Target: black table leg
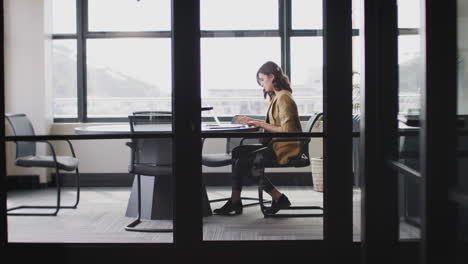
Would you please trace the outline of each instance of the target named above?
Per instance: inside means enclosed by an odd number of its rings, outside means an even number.
[[[173,220],[173,202],[172,181],[171,177],[163,177],[145,176],[141,175],[141,193],[142,213],[141,218],[144,219]],[[129,217],[137,217],[137,182],[135,176],[133,183],[130,197],[125,215]],[[203,211],[203,216],[208,216],[213,214],[209,203],[205,186],[203,185],[202,199],[203,205],[202,209]]]

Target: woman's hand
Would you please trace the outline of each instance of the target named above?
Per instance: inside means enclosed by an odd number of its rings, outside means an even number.
[[[244,125],[251,121],[252,121],[256,120],[250,117],[244,116],[237,116],[235,122],[236,120],[236,123],[244,124]]]
[[[263,126],[265,123],[266,122],[262,121],[251,119],[253,120],[248,121],[247,124],[248,125],[253,126],[257,128],[263,128]]]

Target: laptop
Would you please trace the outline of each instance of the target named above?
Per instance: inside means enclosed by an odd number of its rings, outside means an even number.
[[[248,126],[241,124],[223,123],[222,124],[217,116],[217,115],[214,114],[212,115],[216,123],[217,124],[206,124],[205,126],[209,129],[221,129],[238,128],[244,128]]]

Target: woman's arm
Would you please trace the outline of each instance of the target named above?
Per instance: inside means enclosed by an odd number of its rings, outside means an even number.
[[[244,116],[238,116],[237,115],[236,120],[237,123],[246,124],[249,122],[256,121],[258,122],[262,122],[262,120],[255,119],[250,117]]]

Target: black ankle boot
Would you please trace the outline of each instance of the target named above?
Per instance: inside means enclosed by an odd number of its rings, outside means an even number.
[[[243,208],[243,206],[241,200],[237,201],[233,203],[231,199],[229,199],[222,207],[214,210],[214,214],[221,215],[237,215],[242,214]]]
[[[266,214],[276,214],[280,209],[284,209],[290,207],[291,204],[289,200],[286,195],[282,194],[279,198],[278,201],[273,200],[271,207],[267,208],[265,211]]]

